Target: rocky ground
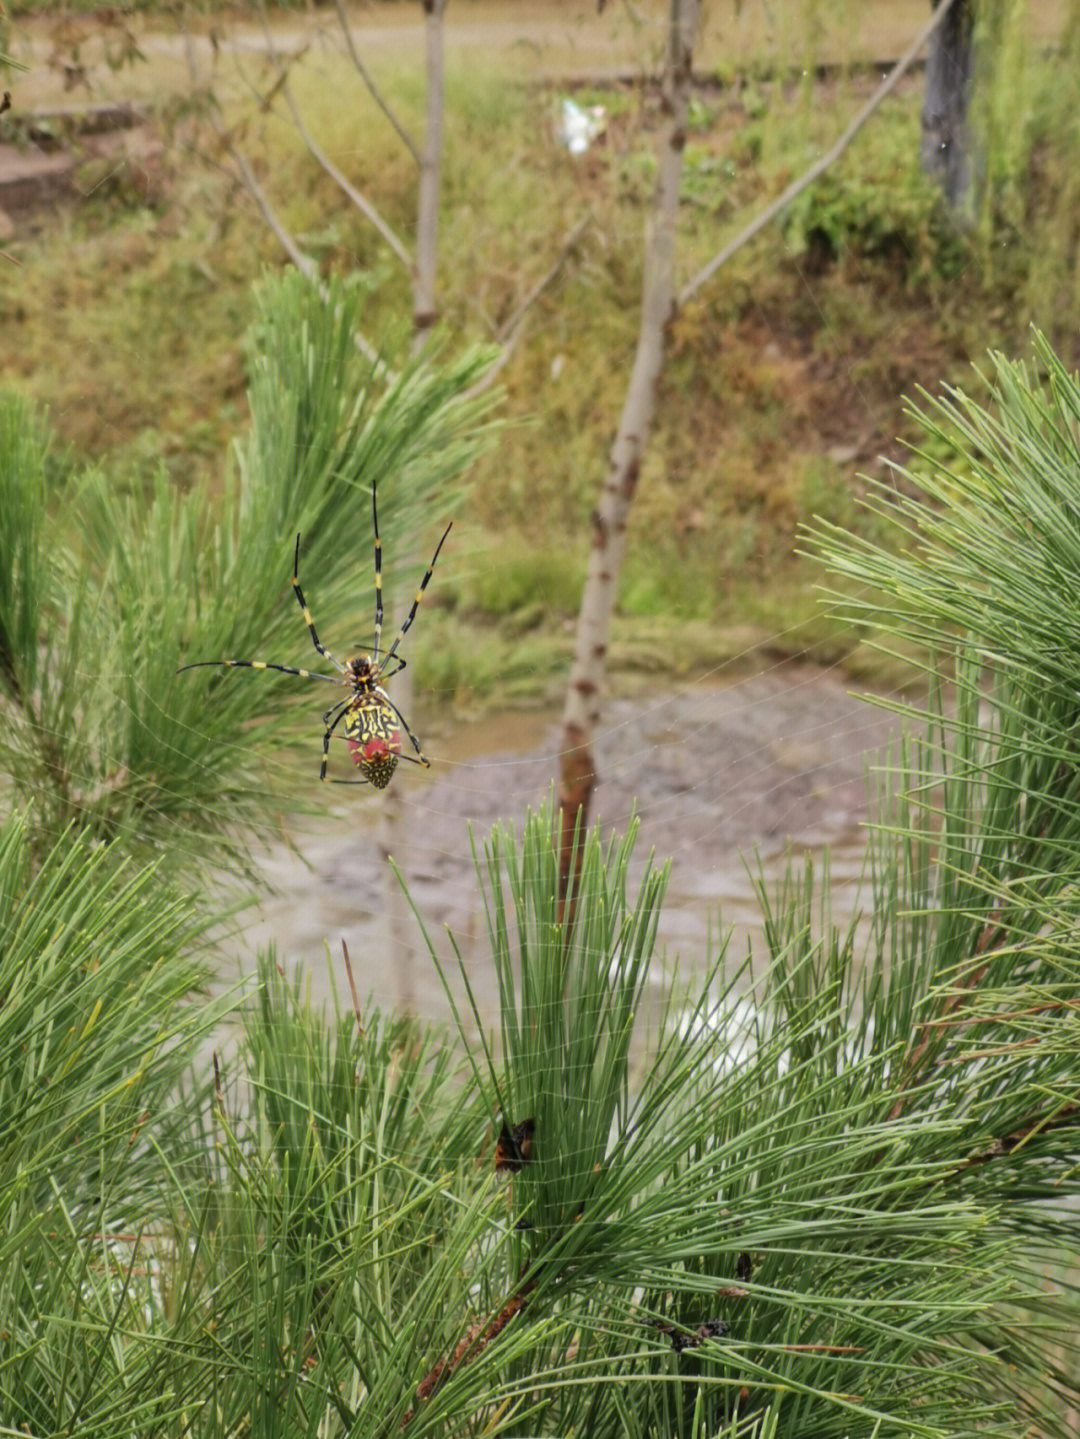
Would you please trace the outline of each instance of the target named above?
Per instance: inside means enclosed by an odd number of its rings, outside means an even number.
[[[758,928],[748,865],[754,869],[756,853],[767,876],[780,875],[789,856],[831,849],[835,916],[844,920],[852,911],[864,844],[868,766],[900,728],[896,715],[852,696],[839,676],[808,667],[784,666],[736,683],[669,686],[608,704],[600,750],[596,815],[606,827],[620,832],[634,813],[641,823],[635,859],[642,867],[650,851],[672,862],[671,884],[660,931],[666,964],[678,959],[681,970],[698,968],[715,952],[717,936],[732,925],[737,953]],[[265,869],[276,892],[245,919],[235,948],[242,971],[251,972],[254,948],[273,942],[282,965],[304,967],[317,995],[326,992],[330,967],[346,993],[340,943],[346,938],[360,992],[381,1004],[410,1002],[425,1018],[447,1018],[446,996],[418,930],[407,953],[391,954],[385,920],[384,877],[370,790],[333,790],[334,806],[265,857]],[[469,828],[481,845],[495,821],[516,821],[548,796],[558,763],[558,722],[551,716],[511,715],[474,730],[460,729],[427,746],[434,765],[430,775],[402,767],[394,783],[402,788],[411,831],[411,851],[405,864],[413,900],[441,956],[453,959],[445,928],[456,935],[482,1008],[491,1015],[495,982],[484,939],[482,905],[470,851]]]

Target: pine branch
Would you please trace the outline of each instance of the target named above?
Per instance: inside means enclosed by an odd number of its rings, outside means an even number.
[[[418,1407],[426,1401],[460,1368],[476,1359],[502,1332],[514,1317],[524,1310],[535,1284],[534,1279],[510,1297],[487,1323],[479,1322],[472,1324],[449,1358],[437,1361],[417,1388],[413,1404],[402,1417],[400,1428],[405,1429],[416,1414]]]

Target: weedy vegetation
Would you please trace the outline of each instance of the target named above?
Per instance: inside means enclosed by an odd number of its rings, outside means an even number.
[[[812,599],[813,570],[794,554],[799,524],[814,515],[860,528],[873,522],[852,504],[917,435],[894,399],[937,376],[959,382],[987,348],[1021,349],[1032,319],[1071,357],[1076,296],[1072,128],[1077,111],[1068,6],[1030,17],[1019,7],[990,7],[974,115],[984,179],[972,216],[958,225],[918,166],[920,79],[908,81],[838,165],[676,318],[655,436],[634,510],[619,622],[629,653],[655,620],[667,622],[676,669],[711,669],[745,648],[748,615],[756,638],[783,652],[862,662],[861,634],[826,622]],[[0,272],[3,373],[50,415],[61,443],[142,492],[161,468],[174,485],[225,488],[229,442],[248,422],[241,337],[255,320],[255,283],[283,258],[207,118],[208,94],[287,225],[325,275],[364,273],[371,287],[364,322],[373,337],[397,333],[409,306],[409,277],[310,156],[283,108],[259,107],[279,72],[222,44],[217,67],[192,86],[179,31],[150,46],[146,18],[126,16],[135,52],[112,74],[78,27],[34,31],[64,59],[72,45],[96,95],[134,95],[151,105],[150,151],[104,161],[76,136],[57,135],[81,156],[81,199],[20,220]],[[554,695],[567,656],[559,621],[573,619],[588,543],[588,523],[632,352],[658,99],[648,87],[591,85],[578,98],[607,107],[608,129],[586,156],[572,159],[553,137],[557,95],[534,82],[532,50],[517,46],[511,68],[448,54],[446,149],[440,227],[440,311],[454,342],[487,344],[558,260],[559,273],[529,310],[511,361],[500,374],[507,425],[498,450],[480,458],[455,540],[464,563],[440,588],[464,645],[438,643],[440,708],[531,697],[512,664],[517,635],[531,627],[532,700]],[[863,47],[871,45],[852,6],[822,19],[795,5],[771,32],[748,14],[706,42],[703,85],[688,142],[679,268],[688,276],[830,144],[877,79],[836,46],[845,24]],[[402,234],[413,223],[414,164],[340,52],[319,45],[289,70],[291,96],[322,148]],[[422,127],[423,88],[400,60],[377,50],[367,57],[381,89],[413,132]],[[557,577],[533,573],[537,533],[562,566]],[[8,138],[27,143],[17,106],[0,121]],[[193,9],[186,21],[202,32],[214,19]],[[292,22],[288,10],[270,14],[273,31]],[[843,62],[816,79],[814,61]],[[703,626],[683,644],[682,625]]]

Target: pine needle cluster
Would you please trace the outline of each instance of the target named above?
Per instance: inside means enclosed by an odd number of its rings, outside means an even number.
[[[887,550],[821,525],[815,539],[832,569],[875,586],[857,621],[937,647],[930,700],[883,774],[858,924],[830,923],[828,865],[759,889],[765,941],[745,957],[718,946],[690,981],[674,982],[656,961],[665,867],[634,868],[635,824],[621,839],[581,832],[574,903],[560,909],[551,812],[500,827],[476,848],[477,874],[499,986],[500,1032],[486,1037],[470,995],[450,1034],[347,1001],[318,1013],[277,954],[261,954],[252,993],[214,998],[206,861],[247,867],[250,838],[267,819],[255,757],[287,736],[287,680],[255,689],[224,674],[208,699],[171,673],[184,655],[264,654],[295,620],[281,537],[307,533],[328,610],[354,601],[356,496],[392,470],[418,500],[453,484],[490,431],[471,360],[363,372],[350,341],[356,293],[321,302],[291,282],[269,293],[252,361],[252,430],[218,506],[158,488],[147,510],[100,476],[67,476],[18,399],[0,405],[5,504],[0,512],[0,739],[7,771],[0,856],[0,1433],[92,1439],[310,1439],[487,1434],[771,1439],[825,1436],[1065,1435],[1076,1431],[1075,1189],[1080,1136],[1077,1024],[1079,630],[1080,385],[1039,341],[1036,371],[998,359],[985,404],[952,391],[924,416],[934,447],[879,504],[908,540]],[[431,955],[453,995],[454,943],[429,936]]]

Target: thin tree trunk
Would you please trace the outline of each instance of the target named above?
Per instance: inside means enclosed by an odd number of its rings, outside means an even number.
[[[921,116],[922,136],[920,157],[923,169],[929,175],[940,176],[949,206],[955,212],[962,208],[968,196],[971,182],[971,161],[967,114],[972,70],[973,12],[971,0],[956,0],[950,12],[934,33],[927,61],[926,86]]]
[[[438,225],[444,121],[444,65],[443,20],[447,0],[422,0],[425,17],[426,80],[426,118],[424,144],[420,157],[413,294],[413,348],[418,351],[438,317],[436,280]],[[384,794],[380,841],[385,863],[385,901],[389,958],[395,977],[396,1006],[407,1013],[416,1009],[415,968],[415,929],[406,897],[389,861],[391,857],[407,877],[412,846],[412,817],[399,786],[391,785]],[[395,702],[406,715],[413,709],[413,668],[405,668],[395,678]],[[422,560],[408,549],[402,558],[410,573],[422,567]]]
[[[446,0],[423,0],[425,23],[427,95],[425,137],[420,162],[418,198],[413,320],[415,343],[421,343],[424,332],[432,326],[438,317],[436,305],[436,273],[439,203],[444,121],[444,63],[443,22]]]
[[[564,901],[571,878],[575,827],[587,822],[596,773],[592,739],[599,723],[609,629],[624,548],[627,523],[656,406],[656,394],[664,358],[667,327],[673,312],[676,235],[693,48],[698,26],[700,0],[671,0],[669,47],[663,90],[667,119],[659,162],[658,184],[646,248],[639,334],[634,364],[599,501],[593,515],[593,537],[563,718],[561,774],[559,791],[561,882]]]

